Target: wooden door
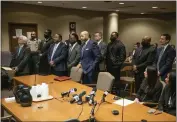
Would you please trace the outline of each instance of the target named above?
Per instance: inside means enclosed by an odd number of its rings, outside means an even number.
[[[36,35],[38,35],[37,32],[37,24],[23,23],[10,23],[8,24],[9,28],[9,48],[11,52],[13,52],[15,48],[18,44],[18,35],[15,34],[17,34],[16,31],[18,30],[22,30],[22,35],[27,36],[27,32],[30,32],[35,31],[36,33]]]

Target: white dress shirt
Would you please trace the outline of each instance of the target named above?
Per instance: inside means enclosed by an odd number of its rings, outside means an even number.
[[[55,43],[53,50],[51,58],[51,62],[53,59],[53,57],[56,51],[56,50],[58,47],[60,43],[60,42],[56,44]]]

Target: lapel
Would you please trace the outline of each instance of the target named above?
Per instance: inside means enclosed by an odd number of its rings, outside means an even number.
[[[56,54],[58,50],[60,50],[60,47],[62,46],[62,42],[61,41],[54,53],[53,57],[55,57]],[[55,45],[54,43],[53,49],[54,49]],[[62,51],[59,51],[59,53],[60,52]],[[51,51],[53,52],[53,50]]]
[[[89,46],[90,44],[90,40],[89,40],[85,47],[85,49],[83,51],[82,58],[84,55],[84,53]]]
[[[20,58],[23,54],[24,50],[25,52],[26,45],[24,45],[21,50],[19,56],[18,54],[20,47],[17,48],[17,58]]]
[[[101,41],[98,46],[99,48],[100,50],[102,46],[102,44],[103,42]]]
[[[168,45],[162,55],[161,60],[162,60],[165,55],[170,47],[170,45]]]
[[[72,52],[69,48],[69,57],[70,57],[77,46],[78,45],[76,41],[76,44],[72,50]]]

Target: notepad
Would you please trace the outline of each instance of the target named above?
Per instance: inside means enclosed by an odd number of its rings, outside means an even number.
[[[127,99],[124,99],[124,106],[130,105],[131,104],[135,102]],[[116,101],[113,103],[121,106],[123,106],[123,99],[120,99]]]
[[[11,102],[15,102],[15,97],[11,97],[9,98],[5,98],[5,100],[7,103]]]
[[[12,70],[12,68],[8,67],[1,67],[5,70]]]

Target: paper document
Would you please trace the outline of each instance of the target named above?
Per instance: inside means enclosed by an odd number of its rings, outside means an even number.
[[[27,32],[27,38],[30,39],[31,39],[31,32]]]
[[[124,99],[124,106],[126,106],[133,103],[135,102],[127,99]],[[113,103],[121,106],[123,106],[123,99],[121,99],[116,101]]]
[[[22,35],[22,29],[15,29],[16,33],[16,37],[18,37]]]
[[[1,67],[5,70],[12,70],[12,68],[8,67]]]

